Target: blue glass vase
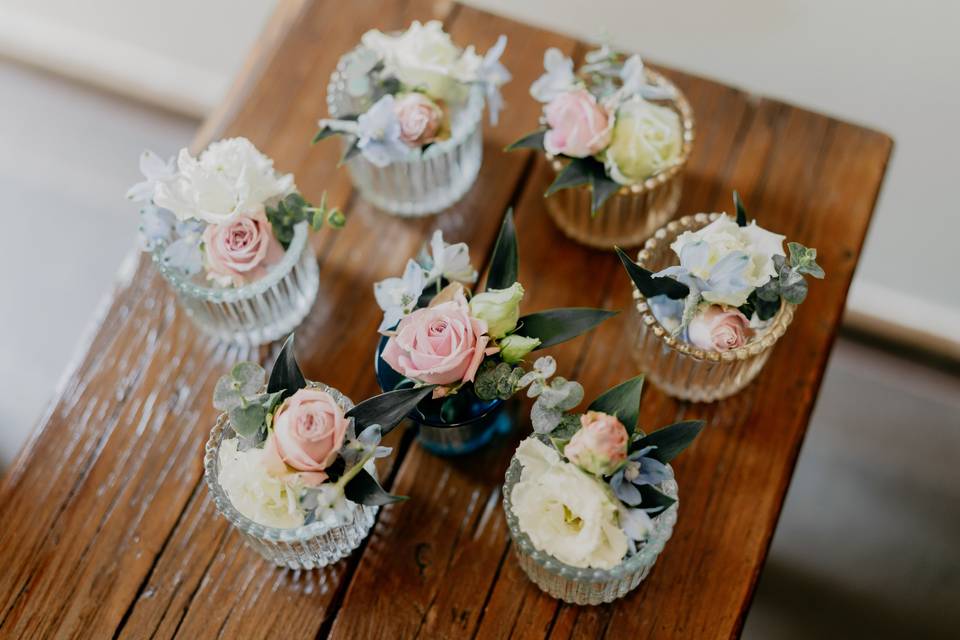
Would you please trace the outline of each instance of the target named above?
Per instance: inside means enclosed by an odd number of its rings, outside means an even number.
[[[408,417],[419,426],[418,442],[429,452],[439,456],[452,456],[468,454],[481,448],[498,436],[510,433],[514,426],[504,407],[504,401],[500,399],[482,400],[475,395],[471,384],[448,398],[433,399],[429,398],[420,402]],[[381,390],[385,392],[412,385],[411,381],[392,369],[381,356],[389,338],[381,336],[377,347],[375,359],[375,373]]]

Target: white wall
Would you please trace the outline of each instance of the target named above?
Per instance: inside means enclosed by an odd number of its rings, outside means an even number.
[[[691,1],[609,0],[467,0],[469,4],[592,40],[605,31],[616,44],[640,52],[658,62],[713,77],[744,88],[881,129],[896,138],[895,153],[851,297],[851,310],[885,316],[894,299],[899,307],[894,322],[947,338],[960,326],[960,288],[946,260],[958,251],[954,238],[960,237],[960,216],[947,188],[958,165],[952,157],[960,128],[955,124],[960,108],[960,46],[954,34],[960,22],[960,2],[953,0],[712,0]],[[0,0],[0,53],[18,55],[190,113],[200,113],[215,104],[277,0]],[[957,339],[943,348],[960,349]]]

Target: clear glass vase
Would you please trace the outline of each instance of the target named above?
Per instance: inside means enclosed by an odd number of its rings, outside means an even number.
[[[681,154],[674,165],[638,184],[622,187],[608,199],[596,214],[591,213],[592,192],[588,186],[562,189],[546,198],[546,207],[550,216],[565,235],[583,244],[596,248],[609,249],[616,245],[622,247],[637,247],[657,229],[673,217],[677,209],[682,191],[683,172],[691,152],[694,138],[694,119],[691,107],[683,93],[661,74],[646,68],[649,83],[674,90],[675,99],[662,103],[676,111],[680,115],[682,134]],[[566,162],[548,155],[548,160],[557,174],[562,170]]]
[[[598,569],[574,567],[535,547],[528,536],[520,529],[518,519],[513,512],[511,498],[514,486],[520,479],[522,465],[514,456],[506,474],[506,480],[503,490],[503,506],[516,557],[521,567],[530,579],[542,590],[554,598],[580,605],[596,605],[613,601],[622,597],[635,588],[646,578],[671,535],[677,519],[679,501],[653,519],[653,525],[648,539],[639,545],[636,553],[628,557],[613,569]],[[672,476],[659,487],[666,495],[678,500],[678,487]]]
[[[379,507],[361,505],[348,501],[350,512],[334,526],[326,522],[316,521],[299,527],[286,529],[262,525],[246,517],[235,508],[219,482],[220,468],[219,452],[222,441],[234,436],[227,414],[221,414],[211,432],[205,448],[204,464],[205,478],[219,513],[241,533],[246,543],[273,564],[293,569],[312,569],[334,563],[346,556],[359,546],[373,525]],[[353,407],[353,403],[337,390],[322,384],[310,382],[310,386],[330,393],[345,412]]]
[[[164,247],[160,245],[153,251],[153,262],[177,294],[180,304],[201,330],[220,339],[246,345],[258,345],[284,337],[300,324],[314,303],[319,288],[319,274],[317,262],[308,239],[309,231],[307,223],[303,222],[296,226],[294,237],[280,262],[272,266],[262,278],[241,287],[212,287],[202,283],[201,276],[187,276],[178,270],[164,264],[162,257]]]
[[[633,321],[637,334],[632,346],[635,360],[648,379],[669,395],[684,400],[699,402],[711,402],[738,393],[756,377],[768,359],[776,342],[783,336],[794,316],[796,306],[784,302],[768,326],[744,346],[724,352],[706,351],[675,336],[658,321],[645,297],[634,287],[633,295],[637,311]],[[694,231],[706,226],[720,215],[700,213],[673,221],[655,232],[638,254],[638,265],[655,272],[678,263],[677,255],[670,249],[671,243],[686,230]]]
[[[353,182],[365,199],[380,209],[400,216],[415,217],[436,213],[456,203],[472,186],[478,174],[482,161],[482,117],[484,105],[483,91],[479,85],[472,85],[463,105],[454,108],[451,117],[451,138],[431,144],[426,150],[411,149],[407,158],[383,167],[376,166],[359,153],[346,163]],[[337,118],[364,112],[371,106],[368,98],[357,98],[347,93],[344,72],[351,59],[363,48],[359,47],[343,55],[331,77],[327,89],[327,104],[330,117]],[[343,136],[344,150],[354,141],[351,136]]]

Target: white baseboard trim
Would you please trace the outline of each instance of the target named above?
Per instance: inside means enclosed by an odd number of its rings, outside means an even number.
[[[957,308],[930,302],[870,281],[855,280],[849,294],[844,320],[846,326],[960,361],[960,312]]]
[[[187,66],[169,58],[129,43],[110,39],[0,5],[0,55],[88,83],[189,116],[202,118],[218,104],[228,87],[230,79],[208,70]]]

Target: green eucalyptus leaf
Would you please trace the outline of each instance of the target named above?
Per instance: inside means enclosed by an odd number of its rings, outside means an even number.
[[[547,129],[541,129],[528,134],[504,148],[506,151],[510,151],[527,148],[541,151],[545,151],[544,144],[544,139]]]
[[[804,277],[793,268],[785,265],[780,271],[779,277],[780,285],[780,292],[784,300],[791,304],[800,304],[805,300],[808,291],[808,287]]]
[[[371,474],[364,469],[362,469],[344,485],[344,494],[348,499],[356,503],[371,506],[380,506],[400,501],[406,500],[407,496],[399,496],[388,493]]]
[[[616,416],[621,423],[626,427],[628,433],[632,434],[638,426],[639,418],[640,401],[644,379],[644,375],[639,375],[608,390],[594,400],[589,406],[589,410],[597,411]]]
[[[360,402],[347,412],[345,416],[354,418],[358,433],[368,426],[376,424],[380,426],[382,435],[386,434],[399,424],[407,414],[415,408],[419,402],[426,398],[432,393],[434,385],[422,387],[389,391]]]
[[[748,224],[746,211],[738,191],[734,190],[733,192],[733,196],[736,212],[736,220],[739,227],[746,227]]]
[[[647,298],[664,295],[672,299],[683,299],[689,295],[690,289],[684,284],[670,277],[664,277],[654,278],[651,272],[639,266],[619,247],[614,247],[624,267],[637,289]]]
[[[540,340],[540,344],[536,350],[546,348],[567,341],[588,331],[610,317],[614,316],[618,312],[592,308],[558,308],[530,314],[521,317],[515,334]]]
[[[815,278],[820,279],[824,278],[825,274],[824,270],[816,263],[817,250],[806,247],[799,243],[789,241],[788,246],[790,257],[790,265],[799,273],[804,274],[808,274]]]
[[[346,223],[346,216],[341,210],[334,208],[329,211],[327,220],[331,227],[337,229],[343,228]]]
[[[487,290],[507,289],[517,282],[518,272],[518,248],[512,208],[506,211],[491,258],[489,271],[486,286]]]
[[[672,424],[661,428],[632,443],[630,449],[634,451],[649,446],[657,447],[647,455],[665,464],[671,461],[688,446],[689,446],[701,431],[706,423],[702,420],[689,420]]]
[[[281,399],[288,397],[300,389],[306,387],[306,381],[294,355],[294,335],[292,332],[285,341],[271,372],[267,388],[268,393],[281,392]]]
[[[263,387],[266,377],[266,372],[258,363],[250,361],[245,361],[236,364],[231,370],[230,376],[236,384],[236,388],[240,395],[246,397],[251,396],[259,392]]]
[[[236,381],[229,375],[224,375],[219,378],[216,384],[213,396],[213,405],[217,410],[225,412],[239,406],[243,403],[243,399],[236,386]]]
[[[650,515],[655,515],[661,513],[675,503],[677,500],[668,496],[651,485],[640,485],[638,488],[641,495],[640,509],[657,509]]]
[[[241,437],[250,437],[254,435],[264,426],[267,414],[266,408],[261,404],[249,404],[243,407],[239,406],[230,410],[228,416],[232,427]]]

